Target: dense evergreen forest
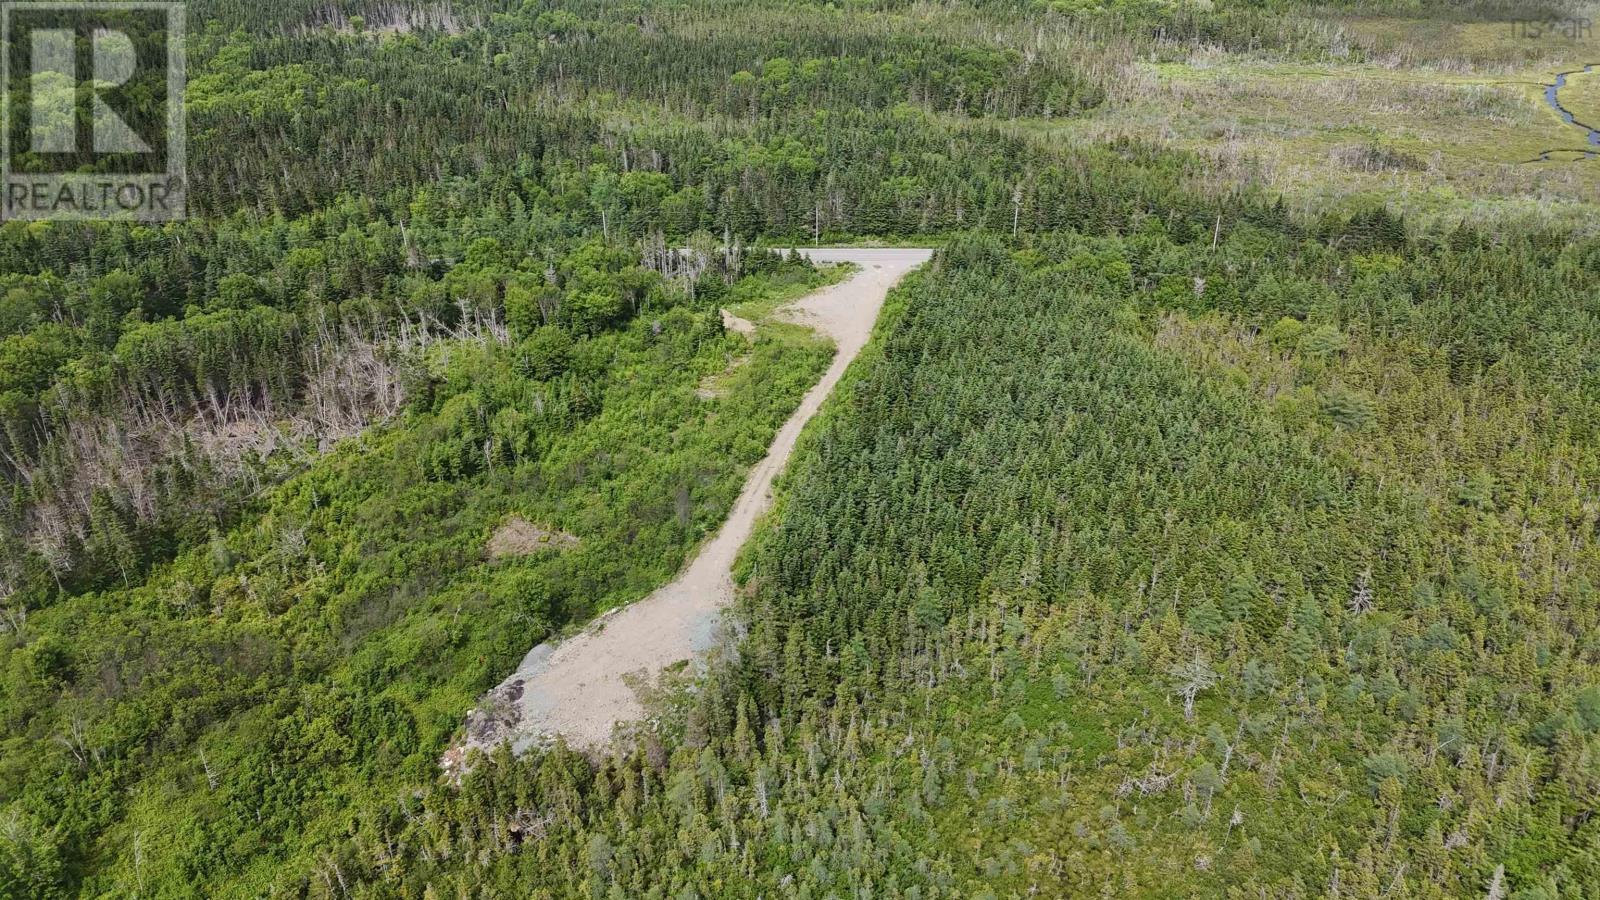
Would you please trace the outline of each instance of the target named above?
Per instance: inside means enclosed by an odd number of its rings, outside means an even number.
[[[1504,29],[1504,19],[1579,15],[1567,6],[1266,0],[700,0],[194,1],[189,9],[190,218],[163,226],[64,222],[0,224],[0,230],[0,898],[142,897],[1478,897],[1553,900],[1600,896],[1600,246],[1592,195],[1568,199],[1583,226],[1484,214],[1470,196],[1418,222],[1402,197],[1318,202],[1253,169],[1143,135],[1052,132],[1128,102],[1145,66],[1225,58],[1298,66],[1396,66],[1399,55],[1340,23],[1418,21]],[[728,512],[745,475],[832,352],[807,328],[763,319],[753,338],[724,328],[723,308],[761,310],[846,274],[769,251],[798,241],[936,244],[936,259],[895,291],[870,345],[803,440],[771,514],[741,558],[737,651],[654,699],[654,724],[595,759],[560,746],[477,758],[460,780],[439,769],[469,707],[531,648],[661,585]]]

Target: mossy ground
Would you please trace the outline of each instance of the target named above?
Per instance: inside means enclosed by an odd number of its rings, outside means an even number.
[[[1106,104],[1078,118],[1017,121],[1017,127],[1043,138],[1093,141],[1132,136],[1195,152],[1211,163],[1209,175],[1219,183],[1264,182],[1307,210],[1352,207],[1378,198],[1424,221],[1505,218],[1564,225],[1593,222],[1600,193],[1600,166],[1583,159],[1585,131],[1567,124],[1544,101],[1545,86],[1559,73],[1600,60],[1600,41],[1593,36],[1527,38],[1510,22],[1449,22],[1365,17],[1323,24],[1340,35],[1333,43],[1353,47],[1345,59],[1300,59],[1281,54],[1241,54],[1212,50],[1191,51],[1176,59],[1134,61]],[[1600,120],[1600,77],[1571,77],[1561,99],[1577,116]]]

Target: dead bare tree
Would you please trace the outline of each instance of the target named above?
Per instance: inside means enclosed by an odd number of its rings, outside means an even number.
[[[14,588],[7,584],[0,588],[0,634],[9,633],[22,636],[27,622],[28,612],[27,605],[15,597]]]
[[[398,414],[407,402],[404,373],[419,352],[440,340],[507,343],[510,335],[499,307],[459,299],[460,322],[449,328],[424,310],[405,310],[388,320],[375,313],[314,314],[284,332],[290,358],[227,368],[214,361],[192,385],[182,379],[147,379],[127,372],[97,396],[65,383],[48,392],[37,429],[36,452],[20,455],[8,449],[7,478],[32,486],[34,498],[17,527],[19,539],[42,559],[59,583],[72,568],[90,536],[92,500],[104,491],[139,524],[155,521],[174,504],[189,500],[176,494],[177,474],[204,476],[208,488],[259,490],[269,458],[284,452],[301,465],[337,442]],[[27,611],[0,598],[0,629],[20,634]]]
[[[1173,667],[1168,673],[1175,679],[1175,691],[1183,698],[1185,719],[1192,720],[1194,715],[1194,704],[1198,695],[1216,684],[1218,680],[1218,676],[1202,656],[1197,655],[1193,660]]]
[[[1488,887],[1486,896],[1487,900],[1505,900],[1506,895],[1505,876],[1505,868],[1503,864],[1498,864],[1494,870]]]
[[[99,758],[99,750],[89,746],[87,734],[87,725],[81,714],[75,714],[70,718],[66,731],[55,736],[56,742],[67,748],[79,765],[80,769],[86,769]]]
[[[1353,614],[1358,616],[1371,611],[1374,607],[1374,594],[1370,586],[1371,568],[1367,567],[1357,578],[1354,590],[1348,605],[1349,611]]]

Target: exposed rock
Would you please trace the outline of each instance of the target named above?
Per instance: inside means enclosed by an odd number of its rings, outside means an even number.
[[[725,308],[720,310],[724,329],[748,336],[753,336],[756,329],[755,325],[748,320],[735,315]]]
[[[486,544],[485,552],[490,559],[497,559],[509,556],[524,556],[547,550],[564,550],[577,546],[580,540],[574,535],[557,529],[553,529],[531,523],[519,516],[512,516],[497,529]]]

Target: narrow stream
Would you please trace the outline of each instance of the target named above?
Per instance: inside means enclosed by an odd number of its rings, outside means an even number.
[[[1586,133],[1587,143],[1593,148],[1600,148],[1600,130],[1576,119],[1573,113],[1560,104],[1559,90],[1566,86],[1568,77],[1580,74],[1593,73],[1595,64],[1586,64],[1582,69],[1558,73],[1553,84],[1546,85],[1544,95],[1546,102],[1567,124],[1583,129]],[[1566,152],[1583,152],[1583,159],[1595,159],[1598,150],[1590,149],[1585,151],[1567,151]],[[1538,161],[1549,161],[1551,153],[1565,151],[1553,149],[1541,152]]]

